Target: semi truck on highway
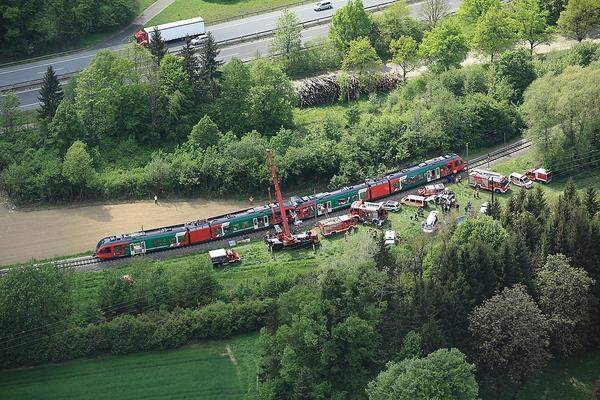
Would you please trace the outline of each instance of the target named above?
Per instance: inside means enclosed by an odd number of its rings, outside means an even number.
[[[205,36],[206,34],[203,18],[199,17],[190,19],[182,20],[156,26],[144,28],[134,34],[139,44],[146,45],[152,41],[152,33],[155,29],[159,31],[162,39],[166,42],[183,38],[187,36],[195,38]]]

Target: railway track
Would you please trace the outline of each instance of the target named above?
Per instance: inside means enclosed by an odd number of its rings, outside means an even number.
[[[167,249],[127,258],[103,261],[93,256],[88,256],[54,261],[33,265],[38,267],[48,265],[54,265],[60,268],[71,268],[77,272],[83,272],[96,271],[123,266],[129,264],[135,259],[152,260],[159,260],[226,247],[231,247],[250,242],[258,239],[262,239],[269,230],[265,229],[249,233],[241,237],[227,238],[190,246]],[[523,139],[502,148],[481,156],[466,161],[467,169],[487,166],[492,162],[515,154],[532,146],[530,141]],[[330,213],[305,221],[299,226],[294,227],[295,231],[307,230],[313,227],[320,220],[331,217],[345,214],[349,211],[345,209]],[[408,194],[415,194],[417,189],[415,188],[389,196],[385,200],[398,200]],[[1,269],[0,276],[4,275],[10,269]]]

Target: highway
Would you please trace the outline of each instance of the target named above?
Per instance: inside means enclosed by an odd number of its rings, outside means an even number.
[[[0,68],[0,87],[8,85],[16,85],[42,78],[48,66],[52,65],[59,76],[76,73],[87,67],[99,49],[94,49],[59,57],[23,64]],[[207,27],[217,42],[225,41],[274,29],[276,21],[281,16],[282,10],[267,13],[214,25]],[[220,57],[224,62],[234,57],[244,60],[252,59],[258,54],[264,55],[268,53],[271,38],[265,38],[258,40],[221,47]],[[348,0],[333,0],[333,10],[314,12],[312,3],[290,8],[298,17],[301,22],[305,22],[333,15],[335,11],[346,4]],[[21,109],[29,109],[38,107],[38,88],[30,88],[16,91],[21,101]],[[303,41],[311,40],[320,36],[326,36],[328,31],[328,24],[306,28],[302,33]],[[410,4],[412,17],[418,17],[421,10],[422,2]],[[113,46],[107,47],[114,51],[126,46],[127,35],[118,40],[124,43],[113,44],[116,40],[112,40]],[[364,7],[374,6],[390,0],[364,0]],[[449,11],[455,11],[462,0],[449,0]],[[170,51],[177,51],[181,46],[181,42],[174,42],[169,45]]]

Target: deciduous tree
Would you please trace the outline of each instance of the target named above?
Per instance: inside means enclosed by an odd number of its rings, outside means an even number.
[[[464,354],[457,349],[439,349],[424,358],[415,358],[407,359],[398,363],[388,363],[386,369],[378,375],[376,379],[370,382],[366,390],[370,400],[426,400],[433,399],[476,400],[478,392],[478,386],[474,374],[475,366],[467,362]]]
[[[548,11],[543,9],[540,4],[540,0],[516,0],[512,6],[513,16],[517,29],[517,35],[518,39],[525,41],[529,44],[530,53],[533,53],[533,49],[539,44],[547,42],[550,38],[550,31],[547,24],[548,16]]]
[[[511,288],[505,288],[501,293],[494,296],[473,311],[469,317],[469,326],[475,350],[475,360],[481,372],[493,379],[499,387],[503,382],[514,386],[517,390],[525,384],[529,378],[544,367],[550,358],[548,350],[549,329],[547,320],[532,298],[527,294],[525,286],[517,285]]]
[[[80,195],[86,186],[88,186],[95,173],[92,159],[87,150],[87,146],[82,141],[75,141],[66,152],[63,163],[63,174],[68,181],[75,187],[80,189]]]
[[[590,34],[592,28],[600,24],[600,2],[596,0],[569,0],[565,8],[560,14],[557,24],[562,33],[575,39],[580,42]]]
[[[359,77],[363,78],[366,73],[381,65],[381,60],[372,46],[368,38],[359,38],[361,39],[354,40],[350,42],[348,50],[343,60],[342,65],[343,69],[357,73]]]
[[[423,4],[421,10],[422,18],[427,24],[430,28],[434,28],[442,19],[449,15],[449,8],[447,0],[426,0]]]
[[[0,125],[3,129],[3,133],[13,133],[18,123],[19,112],[18,108],[20,104],[20,101],[17,95],[13,92],[9,92],[0,96]]]
[[[208,115],[205,115],[193,128],[188,138],[188,143],[192,146],[203,150],[218,143],[221,133],[218,127],[211,119]]]
[[[464,25],[467,31],[471,32],[476,25],[480,17],[482,17],[490,8],[502,6],[500,0],[466,0],[461,2],[460,6],[457,12],[457,16]]]
[[[413,38],[406,36],[402,36],[396,40],[393,40],[390,45],[390,50],[393,56],[392,60],[401,67],[403,75],[403,79],[405,82],[407,73],[413,70],[418,64],[418,44]]]
[[[576,352],[583,347],[590,320],[591,303],[590,288],[594,283],[585,270],[571,266],[568,258],[561,254],[555,255],[549,255],[545,264],[537,273],[536,280],[536,285],[539,296],[539,306],[546,316],[549,323],[553,348],[561,357],[566,357]]]
[[[282,55],[285,57],[289,57],[300,52],[302,46],[301,41],[301,34],[302,28],[300,24],[300,21],[296,14],[286,9],[278,19],[276,23],[275,32],[271,46],[271,51],[273,54]]]
[[[436,71],[442,71],[454,67],[459,67],[461,62],[465,59],[469,49],[466,39],[457,21],[449,18],[440,23],[430,31],[426,32],[419,49],[419,54],[429,62],[429,67]]]
[[[511,48],[515,45],[517,38],[515,24],[508,11],[503,6],[492,6],[477,20],[473,34],[472,41],[473,48],[490,57],[492,62],[496,55]]]
[[[218,122],[223,131],[233,131],[236,135],[240,136],[250,130],[250,101],[249,97],[251,85],[250,68],[235,57],[223,67],[221,81],[221,88],[219,97],[217,101],[218,107]]]
[[[349,0],[345,6],[337,10],[334,15],[330,26],[329,35],[332,42],[340,49],[346,51],[353,40],[369,37],[372,27],[372,22],[370,17],[364,9],[362,0]]]

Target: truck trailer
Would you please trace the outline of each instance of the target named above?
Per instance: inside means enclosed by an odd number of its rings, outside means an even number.
[[[134,34],[138,43],[142,45],[146,45],[152,41],[152,33],[155,29],[160,32],[162,40],[166,42],[179,39],[185,38],[186,36],[195,37],[206,35],[206,33],[203,18],[199,17],[190,19],[177,21],[152,27],[144,28]]]

